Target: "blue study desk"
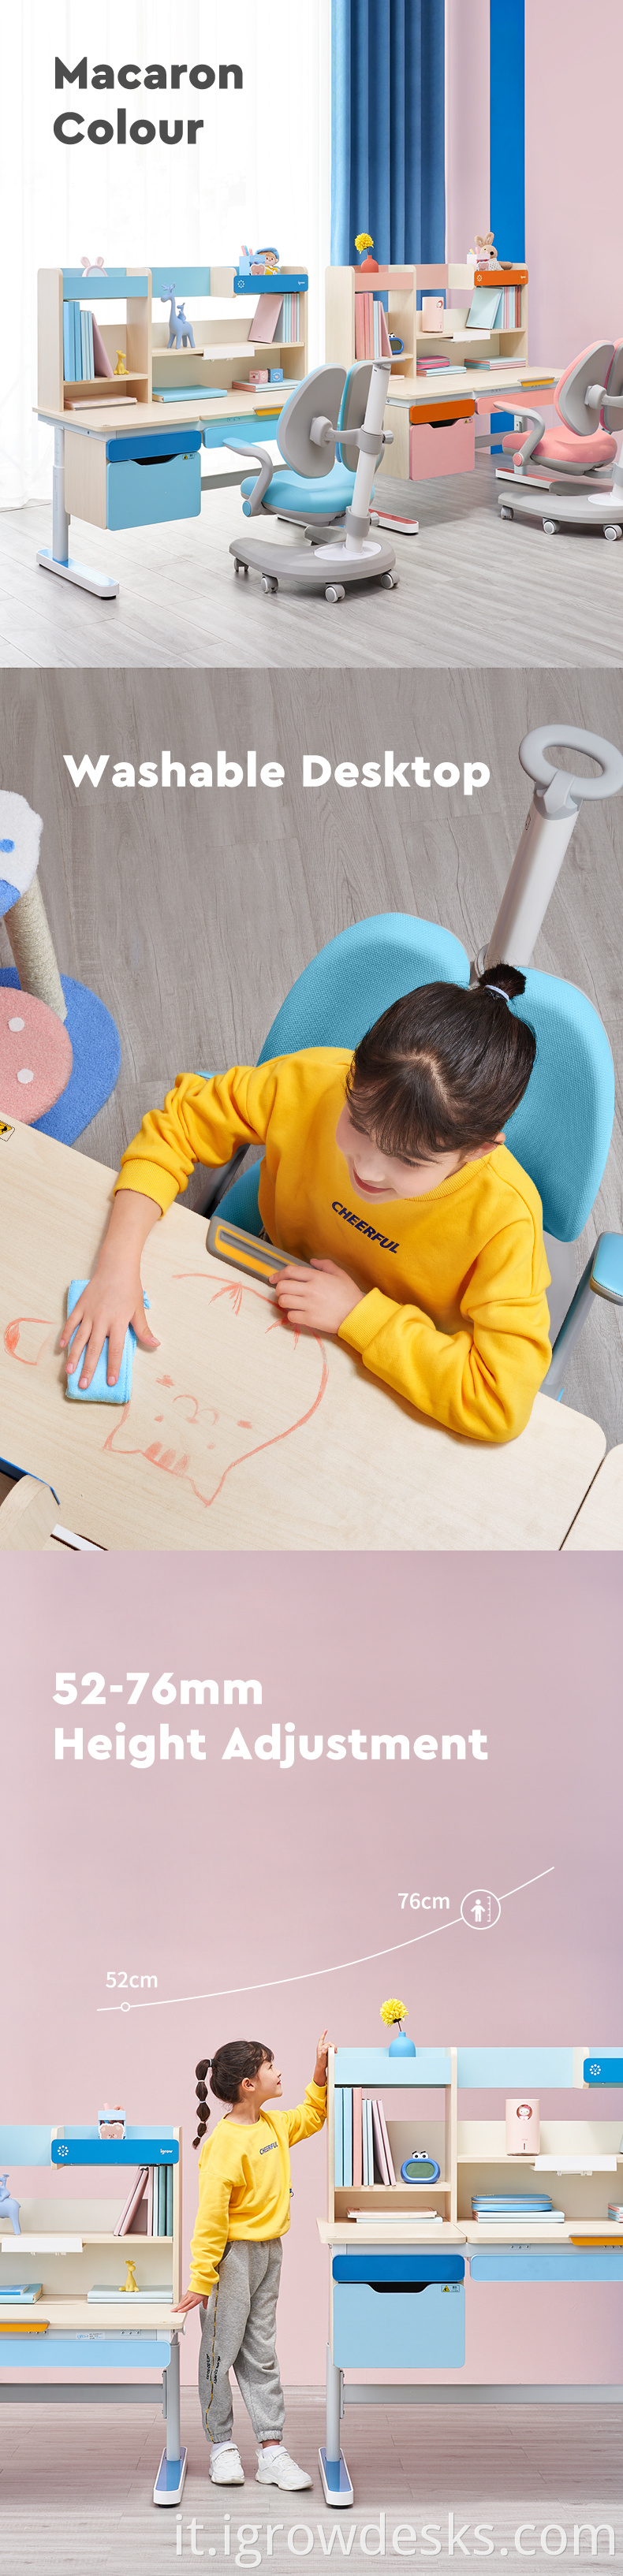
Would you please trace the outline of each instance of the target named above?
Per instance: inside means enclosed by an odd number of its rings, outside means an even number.
[[[292,392],[292,381],[273,387],[260,387],[252,395],[233,393],[218,400],[205,395],[180,403],[139,402],[131,409],[121,411],[114,397],[91,402],[80,414],[38,406],[38,417],[54,429],[55,445],[51,547],[38,551],[39,566],[106,601],[118,597],[119,581],[78,562],[69,550],[69,523],[72,516],[99,527],[118,531],[199,516],[201,507],[202,453],[222,450],[223,478],[238,484],[248,468],[225,451],[224,440],[230,435],[261,443],[275,438],[278,414]],[[205,489],[217,477],[208,474]]]
[[[340,2420],[347,2404],[588,2402],[593,2397],[623,2402],[623,2387],[498,2385],[494,2382],[439,2385],[345,2381],[346,2371],[455,2372],[466,2365],[466,2280],[477,2294],[490,2284],[623,2285],[623,2225],[607,2220],[608,2200],[622,2202],[621,2116],[605,2118],[623,2084],[623,2058],[610,2049],[510,2048],[420,2049],[411,2057],[382,2049],[337,2048],[329,2053],[327,2117],[328,2186],[327,2219],[318,2221],[319,2234],[330,2255],[326,2447],[319,2452],[324,2496],[334,2508],[352,2505],[355,2495],[340,2441]],[[556,2091],[583,2092],[582,2116],[572,2121],[542,2118],[539,2155],[507,2155],[505,2120],[499,2117],[500,2095],[549,2094]],[[358,2098],[385,2101],[387,2130],[397,2182],[383,2184],[375,2148],[374,2183],[355,2181]],[[520,2216],[483,2223],[472,2215],[472,2196],[540,2192],[542,2173],[564,2218],[541,2221]],[[460,2121],[460,2092],[497,2094],[497,2119]],[[401,2166],[418,2148],[437,2178],[415,2185],[401,2181]],[[434,2220],[416,2215],[420,2190],[422,2206],[437,2210]],[[597,2099],[601,2118],[590,2118]]]
[[[20,2234],[14,2235],[10,2218],[0,2217],[0,2400],[154,2403],[154,2381],[119,2380],[118,2373],[155,2372],[161,2374],[166,2440],[152,2493],[155,2505],[178,2505],[186,2473],[186,2452],[180,2437],[180,2332],[185,2328],[174,2306],[180,2294],[181,2130],[168,2127],[127,2127],[123,2140],[100,2139],[97,2127],[0,2126],[0,2169],[13,2168],[9,2186],[20,2205]],[[115,2225],[140,2166],[153,2167],[154,2177],[171,2168],[170,2231],[149,2234],[140,2227],[140,2206],[127,2234],[115,2235]],[[17,2174],[44,2168],[59,2175],[75,2174],[78,2199],[52,2184],[26,2200],[15,2186]],[[7,2295],[12,2284],[30,2285],[40,2280],[41,2295],[29,2304]],[[136,2292],[121,2284],[129,2256],[139,2277]],[[89,2373],[82,2384],[66,2373]]]

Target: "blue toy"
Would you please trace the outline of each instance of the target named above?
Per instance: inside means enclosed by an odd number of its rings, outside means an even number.
[[[177,350],[188,347],[195,348],[192,326],[187,320],[183,303],[176,307],[175,298],[177,292],[174,281],[166,290],[159,300],[170,303],[170,327],[168,345],[169,350],[174,344]]]
[[[406,2184],[434,2184],[440,2179],[440,2164],[424,2150],[414,2150],[401,2166],[401,2180]]]
[[[18,2237],[21,2235],[20,2219],[20,2204],[8,2193],[8,2174],[5,2172],[0,2174],[0,2218],[10,2219],[14,2235]]]

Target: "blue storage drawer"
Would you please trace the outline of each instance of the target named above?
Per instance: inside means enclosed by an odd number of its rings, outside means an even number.
[[[199,444],[190,452],[190,437],[188,451],[175,453],[172,439],[165,454],[120,457],[112,454],[106,466],[106,526],[115,530],[189,518],[201,514],[201,461]]]
[[[492,2281],[499,2282],[520,2281],[589,2283],[614,2281],[623,2289],[623,2250],[596,2247],[594,2251],[567,2247],[559,2249],[528,2250],[515,2254],[506,2250],[471,2253],[471,2278],[478,2282]]]
[[[19,2335],[2,2335],[0,2343],[0,2363],[3,2370],[14,2368],[100,2370],[152,2369],[161,2372],[168,2366],[170,2355],[170,2336],[124,2332],[119,2334],[56,2333],[51,2328],[47,2334]]]
[[[465,2302],[463,2257],[371,2255],[333,2257],[333,2360],[341,2367],[422,2368],[461,2369],[465,2359]]]

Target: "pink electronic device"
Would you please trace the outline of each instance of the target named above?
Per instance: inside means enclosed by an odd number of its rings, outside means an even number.
[[[532,2156],[540,2152],[540,2103],[539,2098],[526,2096],[506,2100],[506,2155],[528,2154]]]

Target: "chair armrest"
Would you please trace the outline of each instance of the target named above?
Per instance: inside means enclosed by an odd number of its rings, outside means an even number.
[[[254,442],[253,444],[234,439],[224,439],[223,444],[228,450],[249,458],[259,469],[256,482],[249,500],[249,515],[255,515],[260,511],[264,496],[272,479],[273,469],[272,461],[267,451]]]
[[[623,1306],[623,1234],[608,1233],[599,1236],[580,1279],[553,1346],[551,1364],[539,1391],[560,1401],[564,1390],[564,1375],[569,1358],[587,1319],[593,1293],[604,1297],[610,1302]]]
[[[531,422],[532,426],[521,447],[514,455],[514,471],[520,474],[531,459],[540,439],[545,436],[545,424],[543,416],[537,412],[522,407],[521,418],[522,422]]]

